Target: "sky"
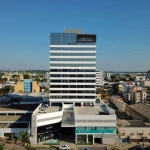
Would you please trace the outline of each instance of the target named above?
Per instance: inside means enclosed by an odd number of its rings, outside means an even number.
[[[90,33],[97,34],[97,69],[105,71],[145,71],[150,70],[150,0],[0,0],[0,70],[4,69],[13,70],[34,70],[38,69],[45,70],[49,70],[49,54],[50,32],[63,32],[63,28],[77,28],[82,29],[82,33]]]

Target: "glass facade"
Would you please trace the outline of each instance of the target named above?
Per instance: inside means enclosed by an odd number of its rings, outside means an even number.
[[[89,42],[88,35],[84,38],[84,34],[82,37],[83,39],[78,40],[77,37],[79,36],[75,33],[51,33],[50,36],[50,101],[53,102],[61,101],[64,102],[72,102],[79,101],[83,98],[83,102],[87,100],[88,101],[95,102],[96,92],[95,88],[96,82],[96,41]],[[96,34],[94,37],[96,38]],[[85,40],[84,42],[82,41]]]

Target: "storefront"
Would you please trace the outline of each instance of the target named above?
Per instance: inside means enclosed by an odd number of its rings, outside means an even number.
[[[60,134],[61,124],[59,123],[55,123],[57,124],[48,125],[37,127],[37,140],[38,144],[40,142],[46,141],[52,139],[56,139],[60,138],[61,135]]]
[[[75,142],[78,143],[82,144],[86,143],[90,143],[92,144],[97,143],[101,144],[99,143],[103,143],[103,139],[104,135],[115,135],[116,133],[116,129],[103,130],[99,130],[95,128],[96,129],[91,129],[89,130],[85,128],[86,129],[76,128],[75,131],[75,135],[76,133],[75,138]]]

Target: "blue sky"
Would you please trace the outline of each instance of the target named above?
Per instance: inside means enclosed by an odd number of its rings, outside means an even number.
[[[97,33],[97,67],[99,70],[116,71],[146,71],[150,69],[150,0],[1,0],[0,3],[0,69],[44,69],[49,70],[49,52],[50,32],[63,32],[63,28],[81,28],[83,33]]]

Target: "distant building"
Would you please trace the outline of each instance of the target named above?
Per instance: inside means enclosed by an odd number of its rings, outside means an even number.
[[[106,79],[111,79],[110,76],[111,78],[111,73],[107,72],[105,76]]]
[[[48,81],[50,78],[50,73],[48,72],[46,72],[45,77]]]
[[[17,82],[17,84],[15,84],[14,88],[14,92],[39,92],[40,90],[40,88],[36,81],[32,81],[32,79],[25,79],[22,81]]]
[[[146,79],[146,76],[136,76],[135,80],[137,81],[141,81],[142,79],[142,81]]]
[[[141,90],[143,89],[139,86],[128,86],[127,93],[125,93],[125,97],[127,97],[125,99],[131,103],[129,104],[135,104],[141,102],[145,102],[146,100],[146,98],[147,94],[145,90]]]
[[[20,74],[19,77],[19,81],[25,80],[24,79],[24,78],[23,74]]]
[[[145,81],[140,81],[140,85],[143,87],[150,87],[150,80],[143,80]]]

